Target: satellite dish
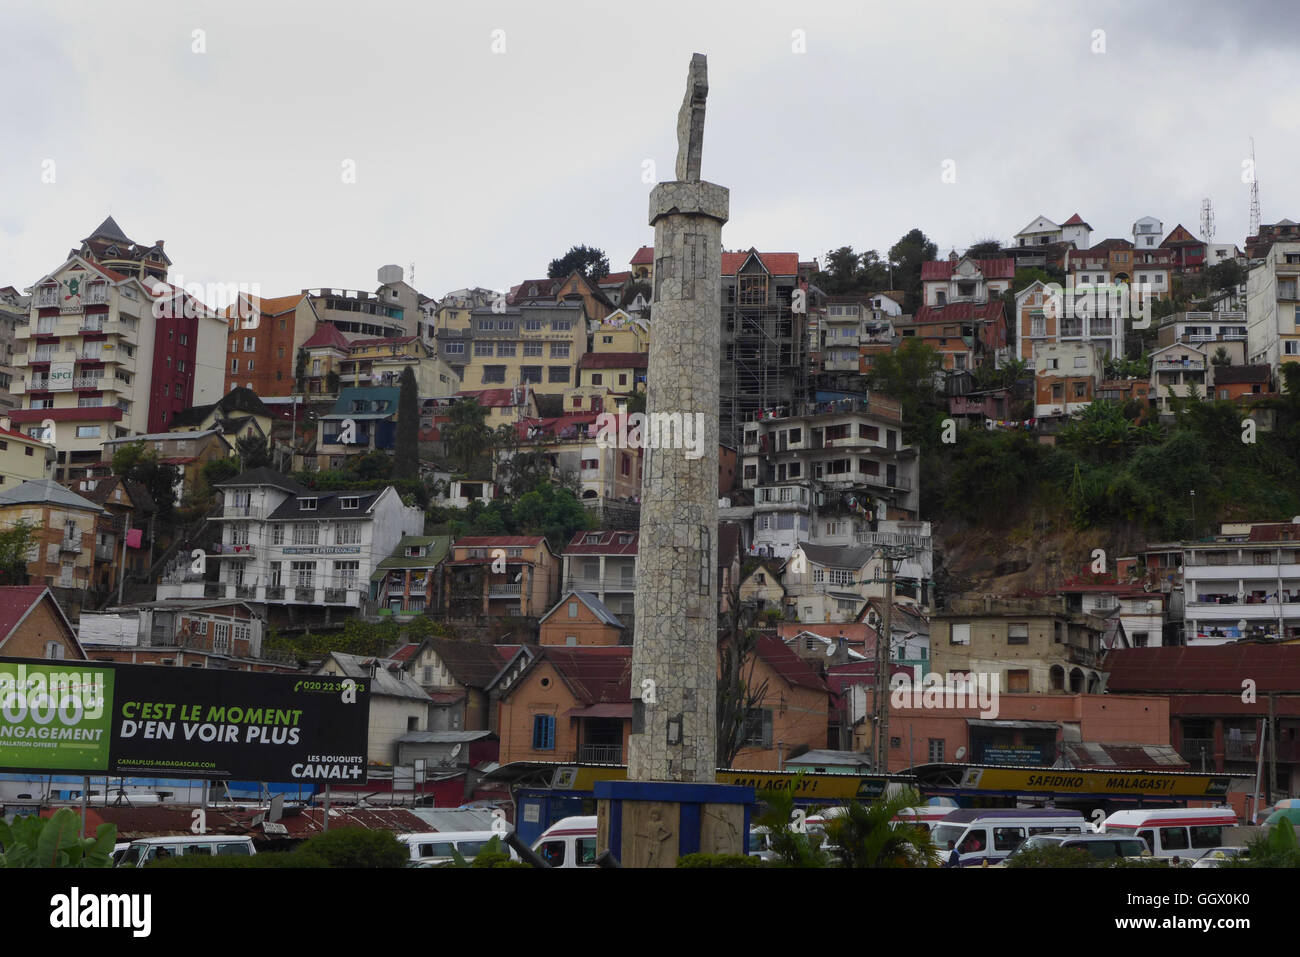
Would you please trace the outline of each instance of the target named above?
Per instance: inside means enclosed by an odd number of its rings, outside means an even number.
[[[957,748],[954,756],[957,761],[963,760],[967,752],[966,746],[962,746]]]
[[[827,645],[826,654],[827,657],[832,657],[837,650],[838,644],[836,641],[829,641]]]
[[[463,745],[462,743],[456,743],[451,750],[450,755],[453,759],[458,756],[462,749]]]

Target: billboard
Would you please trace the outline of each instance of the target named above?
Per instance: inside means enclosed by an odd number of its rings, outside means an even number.
[[[366,782],[369,699],[369,682],[336,676],[287,675],[90,662],[0,658],[0,771],[125,775],[315,783]]]

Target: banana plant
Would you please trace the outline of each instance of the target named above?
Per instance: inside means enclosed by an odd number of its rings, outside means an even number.
[[[10,825],[0,822],[0,867],[10,868],[31,867],[51,867],[104,868],[112,866],[112,854],[117,834],[117,825],[107,823],[99,825],[94,838],[79,838],[79,818],[70,808],[61,808],[48,818],[29,816],[18,818]]]

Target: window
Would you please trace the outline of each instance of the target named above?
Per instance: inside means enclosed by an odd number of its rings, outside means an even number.
[[[353,560],[351,561],[338,561],[334,562],[334,568],[337,587],[354,591],[357,587],[357,581],[359,570],[359,561]]]
[[[491,342],[474,342],[474,357],[490,357],[494,355],[494,344]]]
[[[568,605],[568,617],[575,618],[578,616],[578,602],[570,602]]]
[[[361,528],[360,523],[350,521],[339,524],[336,531],[336,544],[342,545],[355,544],[359,544],[361,540]]]
[[[221,654],[225,654],[229,653],[230,647],[230,627],[229,623],[223,622],[215,622],[213,632],[213,642],[212,649],[214,653]]]
[[[532,746],[533,750],[555,750],[555,717],[551,715],[534,715],[533,732],[533,741]]]
[[[505,383],[506,366],[502,365],[489,365],[483,367],[482,383]]]
[[[1187,829],[1182,827],[1159,828],[1160,836],[1160,842],[1163,850],[1186,850],[1189,846],[1189,838]]]
[[[522,327],[524,331],[537,332],[541,331],[543,325],[542,320],[534,319],[524,319]]]
[[[247,372],[253,372],[254,368],[255,360],[249,358],[246,363],[247,368]]]
[[[358,508],[359,504],[359,497],[342,497],[340,500],[340,508],[344,510],[354,510]]]
[[[566,366],[548,366],[548,382],[553,383],[566,383],[570,381],[570,375],[571,369]]]
[[[539,357],[543,355],[543,346],[541,342],[523,342],[522,355],[526,357]]]
[[[772,748],[773,734],[773,713],[771,709],[759,708],[751,708],[747,712],[743,734],[743,747],[768,749]]]
[[[315,524],[308,523],[294,524],[292,540],[294,545],[314,545],[318,544],[319,527]]]
[[[1010,623],[1008,626],[1008,633],[1007,640],[1008,644],[1024,645],[1028,644],[1028,623]]]
[[[314,576],[316,563],[312,561],[304,562],[291,562],[291,572],[295,587],[304,588],[314,588]]]
[[[44,657],[47,659],[61,659],[65,657],[65,647],[61,642],[55,641],[47,641],[45,647],[45,653]]]
[[[520,367],[520,383],[541,383],[543,380],[543,371],[541,366],[526,365]],[[539,348],[538,354],[541,353]]]
[[[101,434],[101,426],[78,426],[76,432],[76,438],[99,438]]]
[[[282,545],[284,541],[284,526],[281,524],[275,524],[272,528],[272,545]]]
[[[568,358],[570,355],[570,343],[564,342],[554,342],[550,344],[550,358]]]
[[[930,738],[928,741],[928,757],[929,763],[942,763],[945,759],[945,739]]]
[[[599,386],[603,384],[603,375],[599,373],[591,373],[591,385],[595,386]]]
[[[465,355],[465,343],[461,342],[449,342],[444,344],[443,351],[446,355]]]
[[[238,370],[238,359],[231,359],[231,365],[230,372],[233,374],[237,374]]]
[[[950,639],[950,645],[969,645],[971,636],[969,631],[971,627],[969,623],[953,623],[951,626]]]
[[[247,352],[255,351],[256,337],[245,337],[244,342],[244,351]]]
[[[317,510],[318,501],[316,497],[307,497],[300,499],[299,504],[300,510],[305,511],[313,511]]]
[[[995,851],[1011,851],[1016,849],[1025,837],[1024,829],[1017,827],[994,827],[993,832],[993,846]]]
[[[1007,671],[1007,691],[1010,693],[1028,693],[1030,690],[1029,679],[1029,671],[1026,669],[1016,669]]]
[[[516,353],[516,344],[513,342],[498,342],[496,355],[499,357],[515,357]]]

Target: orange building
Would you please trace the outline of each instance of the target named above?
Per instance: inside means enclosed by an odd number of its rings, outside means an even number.
[[[570,648],[547,646],[532,651],[521,649],[501,673],[512,675],[512,680],[495,682],[488,692],[496,691],[499,703],[500,764],[525,761],[624,765],[633,708],[630,692],[631,646]]]
[[[446,585],[444,590],[449,614],[456,618],[485,617],[539,617],[553,604],[559,592],[561,563],[543,536],[470,536],[453,543],[451,558],[445,563]]]
[[[826,748],[828,739],[829,691],[826,684],[811,667],[780,639],[765,635],[758,639],[754,655],[744,667],[743,678],[748,687],[764,689],[763,697],[750,712],[746,728],[745,744],[731,763],[732,768],[751,770],[783,770],[785,758],[797,749],[818,750]]]
[[[305,292],[271,299],[244,296],[239,306],[231,309],[225,365],[225,394],[239,386],[250,388],[259,396],[288,396],[297,391],[295,381],[298,351],[316,331],[317,315],[311,299]],[[246,318],[235,318],[236,309],[253,315]]]
[[[1237,366],[1216,366],[1211,363],[1210,370],[1214,398],[1221,400],[1235,400],[1247,397],[1265,395],[1271,392],[1271,368],[1267,365]]]
[[[615,646],[621,643],[626,630],[624,624],[595,595],[580,591],[568,591],[557,604],[541,617],[539,644],[559,646]]]

